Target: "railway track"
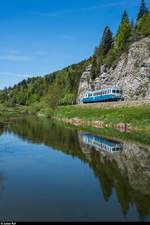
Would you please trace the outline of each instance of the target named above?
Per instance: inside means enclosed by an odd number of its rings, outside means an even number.
[[[139,100],[133,100],[135,101],[131,100],[129,102],[129,100],[114,102],[101,102],[95,103],[79,104],[73,106],[75,107],[85,107],[100,108],[112,108],[127,107],[132,107],[136,106],[149,105],[150,107],[150,99],[141,99]]]

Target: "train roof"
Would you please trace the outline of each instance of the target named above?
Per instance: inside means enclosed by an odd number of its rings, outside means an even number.
[[[113,87],[111,88],[102,89],[94,91],[88,91],[84,93],[97,93],[101,91],[114,90],[122,90],[122,88]]]

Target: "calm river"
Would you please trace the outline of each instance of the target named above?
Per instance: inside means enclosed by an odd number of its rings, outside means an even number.
[[[150,146],[144,147],[138,144],[118,141],[106,138],[87,132],[76,129],[72,129],[61,124],[46,119],[28,118],[18,118],[10,121],[5,128],[0,128],[0,221],[150,221]]]

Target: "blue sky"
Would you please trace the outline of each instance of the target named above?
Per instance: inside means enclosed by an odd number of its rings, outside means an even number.
[[[108,25],[113,33],[115,35],[121,20],[124,9],[126,9],[130,19],[133,18],[135,22],[140,6],[141,0],[75,0],[4,0],[0,0],[0,29],[1,33],[0,40],[0,90],[5,87],[12,86],[20,81],[29,77],[40,76],[50,73],[87,58],[92,55],[95,47],[99,44],[104,28]],[[145,0],[147,6],[150,10],[150,0]]]

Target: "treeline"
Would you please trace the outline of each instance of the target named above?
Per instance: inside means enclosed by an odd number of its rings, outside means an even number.
[[[35,102],[38,102],[43,101],[53,108],[58,104],[61,105],[71,104],[75,104],[79,84],[81,76],[87,65],[91,63],[91,57],[90,59],[84,60],[77,64],[74,64],[63,69],[50,74],[46,75],[43,77],[37,77],[29,78],[17,84],[13,87],[5,88],[4,90],[0,91],[0,103],[5,104],[8,106],[13,106],[17,104],[22,105],[30,105]]]
[[[92,64],[91,74],[91,78],[94,79],[99,75],[101,66],[105,64],[108,67],[112,66],[115,67],[122,53],[128,51],[129,47],[132,43],[150,35],[150,12],[146,6],[144,0],[142,0],[139,12],[137,18],[135,25],[133,19],[130,22],[126,10],[124,12],[116,35],[113,38],[113,34],[108,26],[105,27],[100,44],[95,49],[93,56],[86,60],[84,60],[77,64],[74,64],[56,72],[49,74],[44,77],[38,77],[30,78],[21,82],[17,84],[11,88],[6,88],[2,91],[0,91],[0,103],[5,104],[8,106],[23,105],[31,105],[34,103],[42,102],[49,107],[54,108],[58,105],[62,105],[75,104],[77,96],[78,88],[81,76],[87,65]]]
[[[95,50],[92,61],[92,66],[91,75],[92,79],[94,79],[99,75],[101,66],[104,65],[107,67],[115,67],[120,57],[123,52],[127,52],[131,44],[141,39],[150,35],[150,12],[146,6],[144,0],[142,0],[139,12],[137,16],[136,22],[135,25],[133,19],[130,21],[128,17],[127,11],[125,9],[122,17],[121,22],[114,38],[113,34],[108,26],[105,27],[102,37],[102,39],[98,47],[95,48]]]

